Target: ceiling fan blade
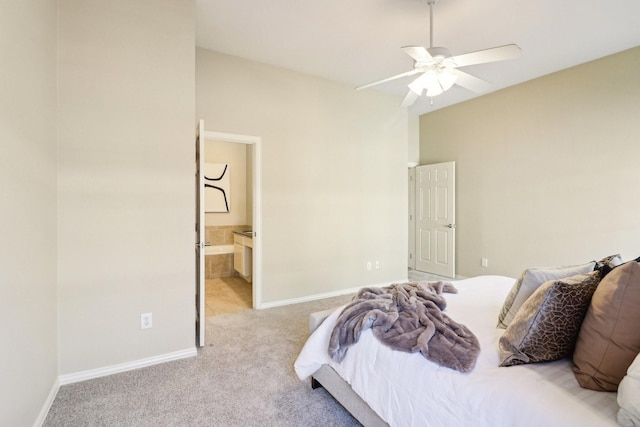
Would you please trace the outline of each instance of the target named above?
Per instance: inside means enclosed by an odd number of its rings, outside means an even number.
[[[420,62],[432,61],[434,59],[425,47],[419,46],[405,46],[401,48],[405,53],[414,59],[415,61]]]
[[[456,75],[457,79],[456,78],[455,84],[476,93],[483,93],[488,91],[492,88],[491,84],[479,78],[469,74],[457,69],[450,69],[451,72]]]
[[[357,87],[356,86],[356,90],[360,90],[364,89],[383,83],[407,76],[413,75],[420,72],[420,70],[415,69],[410,71],[393,76],[380,80],[376,81]]]
[[[451,58],[457,67],[463,67],[478,64],[513,59],[519,57],[521,53],[520,47],[515,44],[508,45],[492,48],[455,56]]]
[[[403,100],[401,104],[401,107],[409,107],[414,104],[417,99],[420,96],[411,90],[409,90],[407,94]]]

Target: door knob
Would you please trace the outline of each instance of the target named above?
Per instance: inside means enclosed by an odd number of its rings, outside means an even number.
[[[454,229],[456,227],[455,224],[448,224],[444,226],[451,229]]]

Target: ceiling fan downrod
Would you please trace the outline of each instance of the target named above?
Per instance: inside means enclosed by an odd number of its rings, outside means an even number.
[[[427,2],[429,6],[429,20],[430,36],[430,40],[429,38],[430,43],[429,47],[433,49],[433,5],[435,4],[436,0],[427,0]]]

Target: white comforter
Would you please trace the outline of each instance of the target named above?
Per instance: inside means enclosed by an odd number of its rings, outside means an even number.
[[[343,307],[338,308],[310,337],[295,363],[295,370],[300,379],[309,378],[322,364],[328,364],[348,382],[356,393],[360,395],[378,415],[392,426],[533,426],[580,426],[614,426],[617,410],[616,393],[590,391],[580,388],[571,371],[571,362],[567,360],[548,363],[506,367],[498,367],[497,341],[504,330],[496,328],[498,313],[514,279],[501,276],[482,276],[454,282],[460,293],[446,295],[448,305],[446,311],[452,319],[469,327],[478,337],[482,349],[475,368],[471,373],[465,374],[443,367],[424,359],[421,355],[398,352],[380,344],[369,330],[362,334],[358,343],[350,348],[344,360],[339,363],[330,359],[327,351],[330,334],[338,315]]]

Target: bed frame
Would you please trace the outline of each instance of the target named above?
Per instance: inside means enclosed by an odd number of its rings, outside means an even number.
[[[388,427],[388,424],[379,417],[358,394],[355,393],[349,384],[336,373],[335,370],[328,365],[323,365],[311,376],[311,385],[313,389],[323,387],[330,394],[355,418],[364,426],[369,427]],[[312,313],[309,319],[309,328],[311,334],[335,309],[330,309],[324,311]]]

